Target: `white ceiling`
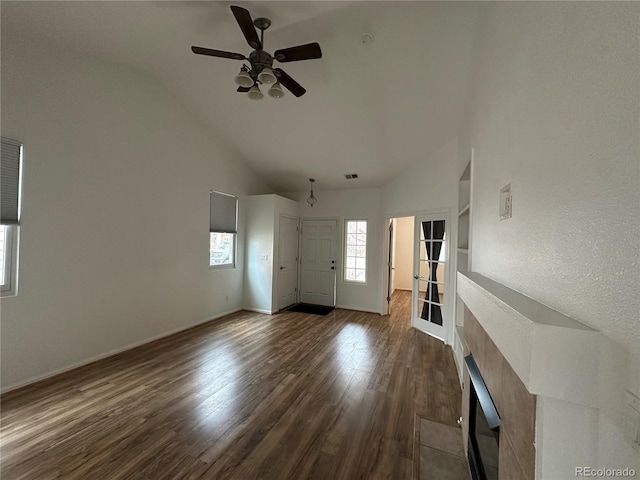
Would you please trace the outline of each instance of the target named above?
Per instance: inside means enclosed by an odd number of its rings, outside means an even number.
[[[191,110],[202,118],[215,136],[226,139],[231,149],[251,166],[277,192],[307,190],[309,177],[316,177],[318,189],[357,188],[383,185],[401,171],[444,144],[456,131],[462,116],[477,8],[473,2],[315,2],[181,2],[147,1],[115,2],[2,2],[2,35],[28,36],[30,41],[127,64],[151,73]],[[236,92],[233,79],[243,62],[191,54],[191,45],[248,54],[250,50],[228,6],[233,3],[248,8],[254,18],[264,15],[272,20],[272,26],[265,34],[266,51],[317,41],[322,47],[323,59],[281,64],[282,68],[308,90],[300,99],[288,94],[279,101],[267,96],[257,103]],[[374,35],[373,43],[365,46],[360,39],[364,32]],[[359,173],[359,180],[345,180],[344,173]]]

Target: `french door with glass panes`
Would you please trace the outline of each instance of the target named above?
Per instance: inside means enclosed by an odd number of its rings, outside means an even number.
[[[448,278],[446,221],[442,215],[415,216],[414,249],[414,276],[412,294],[412,322],[413,326],[426,333],[445,341],[449,324],[449,313],[445,299],[445,288],[449,283]]]

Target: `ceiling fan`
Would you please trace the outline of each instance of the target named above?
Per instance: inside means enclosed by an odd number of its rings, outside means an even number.
[[[244,64],[234,81],[239,85],[237,91],[248,94],[249,98],[257,100],[263,98],[258,84],[270,86],[268,93],[275,98],[281,98],[284,94],[280,84],[290,91],[294,96],[299,97],[307,93],[303,87],[280,68],[273,68],[273,61],[276,60],[282,63],[319,58],[323,56],[318,43],[311,43],[274,51],[273,56],[263,50],[264,31],[272,24],[269,19],[261,17],[252,21],[249,11],[239,6],[230,6],[232,12],[250,47],[254,49],[247,58],[241,54],[194,46],[191,47],[192,52],[199,55],[205,55],[244,61],[248,59],[249,65]],[[259,38],[256,27],[261,33]]]

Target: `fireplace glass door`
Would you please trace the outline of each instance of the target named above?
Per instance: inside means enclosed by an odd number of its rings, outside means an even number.
[[[471,388],[472,402],[470,405],[470,425],[469,440],[470,454],[474,457],[473,462],[476,465],[471,465],[472,474],[475,480],[498,480],[498,465],[499,433],[490,429],[475,391],[472,384]]]
[[[465,360],[470,380],[468,448],[468,457],[473,480],[498,480],[498,467],[500,418],[478,367],[472,355],[468,355]]]

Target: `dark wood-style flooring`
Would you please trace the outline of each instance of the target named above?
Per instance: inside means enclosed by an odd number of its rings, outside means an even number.
[[[2,396],[1,452],[1,480],[80,479],[216,479],[323,479],[411,479],[413,474],[414,424],[416,415],[453,426],[460,414],[461,395],[451,350],[439,341],[409,327],[410,293],[398,291],[392,302],[394,313],[389,317],[338,309],[324,317],[290,312],[270,316],[243,311]]]

